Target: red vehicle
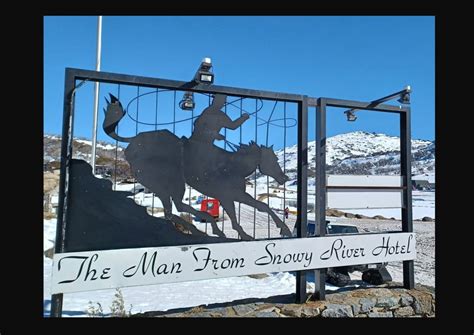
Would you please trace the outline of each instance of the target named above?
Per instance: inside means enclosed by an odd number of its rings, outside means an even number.
[[[216,199],[203,199],[201,203],[201,208],[200,210],[208,213],[215,218],[218,218],[219,216],[219,208],[220,204],[218,200]]]

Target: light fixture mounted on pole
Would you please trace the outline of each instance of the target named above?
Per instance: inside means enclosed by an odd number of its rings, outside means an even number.
[[[214,81],[214,75],[211,70],[212,66],[211,58],[207,57],[202,60],[202,61],[199,68],[196,73],[193,81],[200,84],[212,84]]]
[[[353,110],[348,110],[343,113],[345,113],[347,117],[347,121],[348,121],[352,122],[357,120],[357,116],[355,115],[355,111]]]
[[[191,82],[198,84],[204,84],[209,85],[214,82],[214,75],[211,70],[212,66],[211,58],[207,57],[202,59],[202,61]],[[179,107],[183,110],[194,110],[195,106],[194,96],[193,92],[188,91],[184,93],[183,97],[179,103]]]
[[[185,92],[182,99],[179,104],[180,108],[183,110],[194,110],[195,106],[194,98],[194,94],[193,93],[188,91],[189,92]]]
[[[401,103],[402,104],[410,104],[410,100],[411,86],[409,85],[404,88],[404,89],[400,91],[384,97],[373,101],[370,104],[371,107],[374,107],[384,102],[394,99],[398,97],[397,101]],[[347,121],[354,121],[358,118],[355,114],[356,111],[360,109],[357,108],[354,108],[347,110],[343,113],[345,113],[347,117]]]

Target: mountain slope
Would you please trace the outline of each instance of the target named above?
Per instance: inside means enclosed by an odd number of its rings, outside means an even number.
[[[339,135],[328,138],[326,144],[326,159],[327,173],[332,174],[348,174],[391,175],[400,173],[400,141],[399,137],[358,131]],[[412,140],[412,173],[417,174],[430,173],[434,173],[435,169],[435,142],[424,140]],[[280,165],[285,168],[287,173],[291,179],[296,179],[297,155],[297,145],[276,152]],[[314,176],[315,166],[315,140],[308,143],[308,162],[309,166],[308,177]],[[285,167],[283,157],[286,152]]]
[[[398,137],[359,131],[328,137],[326,145],[327,153],[326,157],[327,173],[332,174],[349,174],[392,175],[400,173],[400,141]],[[412,140],[412,173],[418,175],[427,173],[434,174],[435,170],[435,142],[424,140]],[[117,154],[119,172],[117,173],[118,177],[129,178],[129,168],[124,156],[124,148],[119,146],[116,152],[114,144],[98,142],[96,164],[102,166],[107,170],[113,171],[115,167],[115,155]],[[285,169],[287,174],[292,180],[296,180],[297,154],[297,144],[277,151],[276,152],[280,166]],[[57,168],[60,157],[60,136],[44,135],[44,164]],[[74,139],[73,148],[73,157],[89,161],[91,152],[91,142],[83,139]],[[315,167],[315,141],[310,141],[308,145],[308,161],[309,165],[308,178],[314,177]],[[258,172],[257,177],[262,176]]]

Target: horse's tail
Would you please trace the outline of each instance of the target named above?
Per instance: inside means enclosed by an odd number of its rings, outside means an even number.
[[[116,128],[118,124],[125,114],[125,112],[120,102],[116,97],[109,93],[111,99],[110,103],[106,98],[107,103],[107,107],[108,108],[104,109],[105,115],[105,119],[103,124],[103,128],[106,134],[116,140],[123,142],[130,142],[133,137],[126,138],[119,136],[116,132]]]

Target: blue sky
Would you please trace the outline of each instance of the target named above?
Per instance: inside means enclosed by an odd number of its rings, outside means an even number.
[[[250,16],[185,16],[181,17],[163,16],[103,16],[102,71],[187,81],[191,79],[203,57],[211,57],[214,66],[215,84],[220,85],[336,98],[370,101],[400,90],[409,84],[412,88],[412,138],[434,140],[435,110],[434,17],[424,16],[310,16]],[[95,70],[97,16],[67,17],[44,17],[44,133],[60,135],[62,122],[64,83],[64,68],[69,67]],[[359,111],[357,122],[347,122],[342,109],[329,109],[328,114],[328,136],[359,130],[399,136],[397,115]],[[91,137],[93,106],[93,84],[88,83],[78,91],[74,136]],[[140,97],[139,119],[144,122],[154,122],[155,94]],[[170,122],[173,117],[172,104],[174,95],[164,93],[159,96],[162,102],[158,117],[160,122]],[[138,128],[128,117],[121,125],[121,135],[131,136],[137,131],[152,130],[142,124]],[[283,145],[283,127],[269,127],[269,142],[278,148]],[[253,139],[256,119],[252,117],[243,125],[243,142]],[[135,87],[121,87],[121,101],[126,105],[138,94]],[[109,92],[117,93],[117,86],[102,85],[100,91],[100,123],[103,117],[104,96]],[[189,121],[176,125],[176,134],[188,136],[191,126]],[[286,144],[296,144],[296,127],[287,128]],[[310,109],[309,122],[309,139],[314,140],[314,112]],[[266,102],[259,115],[268,119],[274,104]],[[266,126],[259,126],[257,142],[264,144],[266,140]],[[206,97],[198,96],[195,114],[199,113],[208,101]],[[239,142],[239,130],[226,132],[232,142]],[[176,120],[190,118],[190,113],[176,109]],[[239,117],[240,109],[229,105],[228,112],[232,118]],[[255,101],[246,101],[244,111],[255,112]],[[277,104],[273,119],[283,116],[283,104]],[[287,104],[287,117],[296,116],[296,108]],[[129,111],[135,116],[136,100],[130,104]],[[110,141],[100,128],[98,139]],[[151,90],[141,89],[141,94]],[[182,95],[177,93],[178,102]]]

